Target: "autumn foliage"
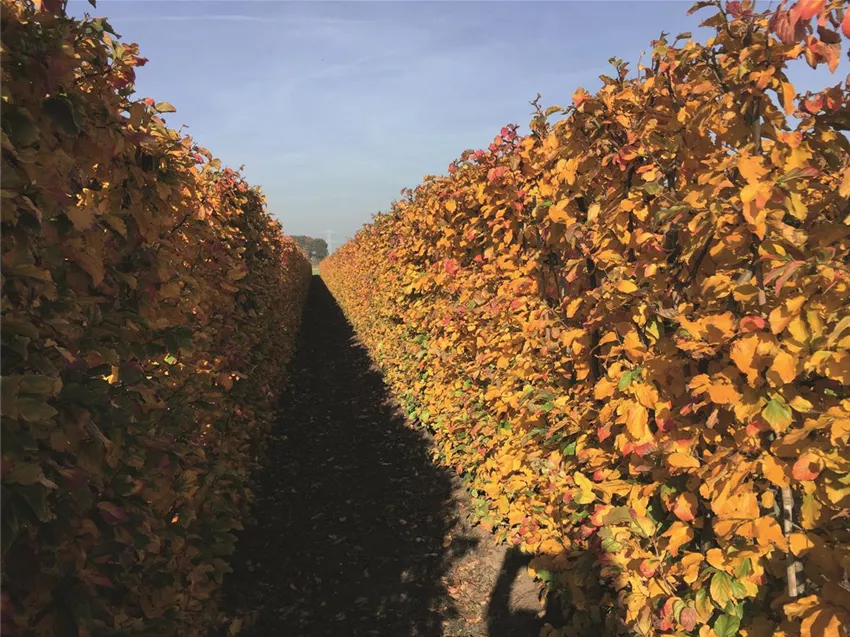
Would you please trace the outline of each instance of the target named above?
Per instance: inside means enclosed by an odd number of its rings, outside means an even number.
[[[538,109],[527,137],[506,126],[487,150],[467,151],[443,177],[429,177],[324,262],[321,273],[401,399],[434,432],[441,458],[468,478],[484,521],[502,536],[538,556],[532,564],[540,576],[561,593],[571,617],[557,635],[622,634],[654,635],[839,637],[850,623],[850,148],[849,82],[802,96],[787,78],[788,64],[837,67],[850,22],[846,2],[813,1],[759,13],[748,2],[699,2],[715,35],[703,45],[686,34],[654,41],[651,57],[632,72],[618,59],[597,94],[578,89],[569,108]]]
[[[215,601],[249,498],[247,479],[282,385],[283,369],[292,352],[310,269],[305,256],[265,211],[263,195],[188,138],[167,127],[159,114],[173,108],[133,97],[134,68],[144,63],[135,46],[120,44],[104,19],[69,19],[57,7],[2,0],[2,541],[3,558],[2,629],[3,635],[203,635],[216,614]]]

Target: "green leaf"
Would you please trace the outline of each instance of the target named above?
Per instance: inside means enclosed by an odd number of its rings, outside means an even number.
[[[614,508],[604,517],[603,522],[606,526],[627,523],[631,523],[633,518],[632,518],[629,507],[623,506],[619,506]]]
[[[39,464],[28,462],[15,462],[13,470],[3,479],[9,483],[15,483],[23,485],[31,485],[39,483],[44,477],[42,470]]]
[[[736,577],[741,578],[747,577],[753,573],[752,564],[750,558],[746,558],[736,567],[735,572]]]
[[[723,572],[716,572],[712,577],[709,589],[712,598],[722,607],[728,602],[737,599],[737,593],[742,591],[745,595],[745,590],[741,584],[740,588],[734,586],[735,581],[727,574]]]
[[[20,527],[16,507],[4,507],[2,518],[2,523],[0,523],[0,552],[3,556],[13,544],[19,533]],[[6,503],[11,496],[11,493],[4,486],[2,496],[2,500]]]
[[[770,400],[761,413],[765,419],[775,431],[784,431],[792,423],[792,413],[790,408],[781,397],[777,397]]]
[[[44,399],[19,396],[17,399],[17,409],[19,417],[28,422],[42,422],[48,420],[57,414],[57,410],[45,402]]]
[[[738,634],[738,630],[740,625],[740,619],[729,615],[721,615],[715,622],[713,626],[714,631],[718,637],[733,637]]]
[[[5,376],[0,379],[0,415],[14,417],[18,412],[17,400],[20,384],[20,376]]]
[[[642,368],[638,367],[623,374],[619,380],[618,385],[618,390],[622,391],[626,389],[631,383],[634,379],[639,378],[641,374]]]
[[[26,321],[10,317],[4,317],[2,326],[4,335],[9,334],[23,335],[32,339],[35,339],[39,337],[39,329],[32,324]]]
[[[20,392],[22,393],[39,395],[44,396],[48,396],[53,395],[56,391],[58,379],[50,377],[38,375],[24,375],[20,377]]]
[[[622,549],[622,544],[619,542],[611,538],[606,538],[601,541],[601,546],[603,550],[609,553],[619,553]]]
[[[563,447],[563,455],[568,456],[572,456],[576,455],[577,442],[575,441]]]
[[[160,113],[167,113],[176,112],[176,108],[168,102],[160,102],[155,105],[155,110]]]

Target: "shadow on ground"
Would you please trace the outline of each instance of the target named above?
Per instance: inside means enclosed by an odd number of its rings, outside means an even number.
[[[540,629],[538,586],[524,571],[528,560],[512,549],[494,546],[491,535],[473,525],[469,497],[457,478],[432,462],[428,436],[410,427],[394,405],[380,375],[321,279],[314,275],[306,306],[290,383],[282,404],[282,415],[269,440],[264,467],[255,480],[254,522],[241,531],[232,565],[235,571],[225,579],[223,609],[229,620],[220,633],[250,637],[384,636],[389,637],[535,637]]]
[[[440,581],[453,559],[470,548],[470,543],[456,540],[446,549],[442,544],[456,517],[450,474],[432,464],[427,441],[421,433],[408,427],[392,403],[381,376],[362,347],[355,344],[353,331],[320,278],[314,276],[302,323],[299,345],[280,421],[267,450],[268,461],[256,484],[255,523],[240,534],[233,572],[226,580],[225,607],[241,624],[240,636],[307,636],[332,635],[441,636],[441,620],[452,611]]]

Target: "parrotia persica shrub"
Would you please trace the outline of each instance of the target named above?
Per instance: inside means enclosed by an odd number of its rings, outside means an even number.
[[[537,556],[532,564],[539,576],[561,592],[571,623],[551,635],[597,634],[845,637],[850,623],[850,146],[849,81],[801,96],[787,77],[788,64],[837,67],[850,28],[847,2],[799,1],[759,13],[749,2],[699,2],[715,35],[703,44],[684,34],[655,41],[651,56],[631,72],[620,59],[595,95],[579,89],[569,107],[538,110],[525,137],[506,126],[487,150],[469,151],[449,166],[449,176],[428,178],[323,263],[322,274],[397,392],[435,433],[441,459],[467,477],[486,525]]]
[[[173,108],[133,96],[134,68],[144,63],[135,47],[119,43],[106,20],[67,18],[58,2],[30,3],[2,0],[2,426],[2,631],[4,635],[203,635],[216,614],[215,599],[248,501],[247,480],[263,431],[273,415],[285,365],[291,355],[310,268],[304,255],[265,211],[263,195],[188,138],[168,128],[158,114]]]

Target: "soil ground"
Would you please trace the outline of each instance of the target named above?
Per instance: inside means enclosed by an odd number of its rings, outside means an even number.
[[[380,374],[320,278],[314,275],[305,311],[289,387],[282,403],[282,415],[269,441],[264,469],[256,476],[254,520],[240,533],[232,573],[225,580],[224,613],[228,616],[221,633],[252,637],[384,636],[389,637],[536,637],[542,624],[538,585],[526,573],[525,560],[518,552],[494,545],[492,535],[474,526],[467,492],[452,473],[432,462],[430,437],[410,424],[395,406]]]

